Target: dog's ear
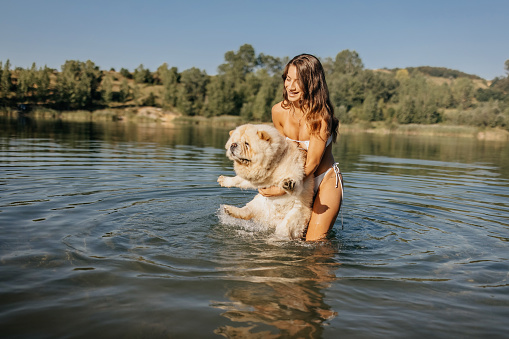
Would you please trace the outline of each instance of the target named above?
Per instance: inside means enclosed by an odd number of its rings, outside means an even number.
[[[257,133],[260,139],[267,141],[271,140],[270,139],[270,136],[268,132],[264,131],[257,131]]]
[[[234,131],[235,130],[232,130],[230,131],[229,132],[230,137]]]

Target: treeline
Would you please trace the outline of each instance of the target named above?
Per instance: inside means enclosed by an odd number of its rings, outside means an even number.
[[[237,50],[225,53],[225,62],[218,67],[218,75],[211,76],[195,67],[182,71],[164,64],[153,72],[141,65],[132,72],[127,69],[104,71],[90,61],[67,61],[59,71],[45,67],[18,68],[11,70],[10,62],[0,63],[0,107],[40,106],[63,110],[111,108],[137,106],[152,106],[159,107],[188,116],[200,116],[237,115],[250,120],[269,121],[272,105],[281,100],[283,91],[282,72],[288,58],[282,58],[256,53],[252,45],[246,44]],[[431,124],[446,122],[454,124],[509,128],[509,77],[497,78],[490,82],[475,76],[447,68],[423,67],[401,69],[367,70],[356,51],[343,50],[334,57],[322,59],[326,74],[332,101],[338,118],[344,123],[355,123],[365,121],[384,121],[405,124],[412,123]],[[509,59],[504,65],[509,75]]]
[[[428,75],[436,77],[453,78],[464,77],[472,79],[481,79],[479,76],[465,73],[457,70],[454,70],[442,67],[419,66],[421,67],[410,67],[406,68],[411,72],[415,70]]]

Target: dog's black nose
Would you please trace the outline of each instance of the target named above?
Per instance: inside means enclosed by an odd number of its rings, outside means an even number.
[[[230,150],[233,150],[238,146],[237,143],[232,143],[230,147]]]

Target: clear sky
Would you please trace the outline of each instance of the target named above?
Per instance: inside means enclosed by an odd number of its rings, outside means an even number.
[[[335,56],[344,49],[357,50],[367,69],[425,66],[446,67],[477,75],[489,80],[505,75],[504,63],[509,57],[509,0],[503,0],[335,0],[284,1],[272,0],[165,0],[62,0],[0,0],[0,61],[10,60],[12,66],[27,68],[33,63],[58,69],[68,60],[92,61],[102,69],[123,68],[133,70],[141,64],[152,71],[165,62],[171,67],[175,66],[181,71],[195,66],[213,76],[224,59],[225,52],[238,49],[243,44],[251,44],[257,52],[277,57],[292,56],[305,52],[322,58]]]

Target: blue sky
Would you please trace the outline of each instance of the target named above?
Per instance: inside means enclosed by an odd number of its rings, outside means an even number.
[[[505,75],[504,63],[509,57],[509,0],[428,0],[424,1],[410,0],[329,1],[325,0],[296,1],[194,0],[175,1],[93,0],[82,1],[78,0],[55,1],[51,0],[0,0],[0,61],[10,60],[13,67],[30,67],[32,63],[59,69],[66,60],[92,61],[102,69],[125,68],[132,70],[141,64],[153,71],[165,61],[170,67],[175,66],[181,71],[195,66],[212,75],[217,73],[217,66],[224,62],[224,53],[247,43],[254,47],[257,54],[262,53],[278,57],[292,56],[305,52],[322,58],[333,57],[344,49],[356,50],[367,68],[399,68],[425,65],[450,68],[478,75],[488,80]]]

